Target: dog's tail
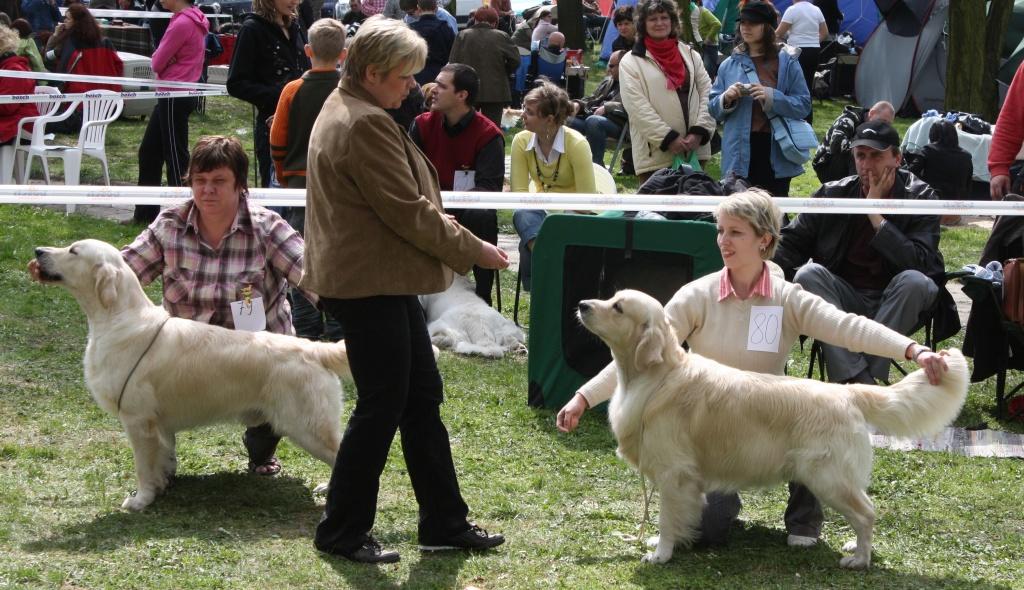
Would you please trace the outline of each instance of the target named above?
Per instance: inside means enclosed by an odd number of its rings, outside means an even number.
[[[333,343],[318,343],[313,350],[314,357],[320,364],[340,377],[351,379],[352,376],[344,340]]]
[[[950,349],[944,357],[949,370],[942,376],[942,382],[936,386],[931,385],[923,370],[917,370],[888,388],[868,385],[849,385],[851,402],[863,413],[866,420],[884,434],[902,437],[925,436],[935,434],[954,420],[958,415],[966,397],[969,379],[969,373],[966,359],[958,349]]]

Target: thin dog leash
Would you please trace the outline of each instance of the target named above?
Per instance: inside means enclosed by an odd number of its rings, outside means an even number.
[[[170,315],[163,320],[156,332],[153,336],[150,342],[143,352],[137,360],[129,373],[123,385],[117,401],[117,411],[120,412],[121,404],[127,385],[141,361],[153,346],[157,338],[160,334],[164,326],[170,318]]]

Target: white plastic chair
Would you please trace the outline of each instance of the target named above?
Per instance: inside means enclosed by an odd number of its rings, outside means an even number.
[[[55,99],[36,103],[35,102],[39,116],[25,117],[20,119],[17,126],[15,137],[19,139],[10,145],[0,147],[0,184],[12,184],[16,174],[18,183],[24,182],[21,170],[16,164],[19,156],[23,158],[25,154],[19,154],[18,148],[22,140],[31,141],[32,134],[25,130],[42,116],[50,116],[58,110],[61,100]],[[56,87],[46,86],[35,86],[34,94],[61,95],[60,91]],[[51,133],[49,139],[54,138]]]
[[[599,194],[617,194],[617,187],[615,180],[610,171],[599,164],[593,163],[596,189]]]
[[[82,125],[77,146],[48,145],[41,138],[37,143],[35,129],[32,142],[28,147],[28,155],[25,167],[25,179],[29,178],[33,156],[39,156],[42,160],[46,184],[50,183],[48,161],[49,157],[60,157],[64,163],[65,185],[79,185],[81,161],[84,155],[99,159],[102,164],[105,184],[110,186],[109,171],[105,150],[105,138],[108,125],[117,119],[123,109],[124,103],[118,93],[107,90],[94,90],[89,93],[107,95],[105,99],[82,101]],[[41,119],[36,125],[45,127],[46,123],[67,119],[77,106],[77,101],[62,114]],[[74,212],[75,205],[67,205],[67,213]]]

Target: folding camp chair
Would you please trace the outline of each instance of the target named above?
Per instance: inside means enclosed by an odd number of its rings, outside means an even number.
[[[959,332],[959,321],[954,329],[937,330],[936,321],[939,314],[940,306],[944,304],[945,298],[950,296],[943,285],[932,307],[921,314],[917,326],[911,330],[912,334],[923,328],[925,333],[924,345],[934,350],[938,344]],[[826,364],[821,341],[814,340],[811,345],[808,362],[807,378],[812,378],[816,364],[818,371],[818,378],[822,381],[826,381]],[[891,364],[902,376],[906,376],[909,372],[898,362],[892,359]],[[961,273],[946,273],[944,283],[959,277]],[[801,348],[806,339],[805,335],[801,337]]]
[[[611,160],[608,166],[608,170],[614,170],[618,159],[623,150],[624,146],[630,144],[629,127],[629,123],[627,122],[623,126],[622,130],[615,144],[615,145]],[[612,140],[609,137],[609,142]]]

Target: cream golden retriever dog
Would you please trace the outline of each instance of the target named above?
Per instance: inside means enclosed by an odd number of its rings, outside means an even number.
[[[948,370],[939,386],[931,386],[921,369],[890,387],[834,384],[737,370],[683,350],[658,300],[638,291],[621,291],[608,301],[582,300],[578,313],[583,325],[609,345],[617,368],[618,387],[610,403],[609,419],[618,443],[618,454],[654,483],[660,493],[659,537],[654,551],[643,560],[658,563],[670,560],[676,543],[691,543],[700,520],[704,492],[719,490],[731,491],[789,481],[803,482],[820,500],[844,515],[856,532],[856,542],[843,548],[854,553],[839,562],[843,568],[867,568],[870,564],[874,509],[866,493],[873,464],[868,424],[889,435],[908,436],[934,433],[957,417],[968,388],[968,370],[963,354],[954,349],[945,354]]]
[[[425,310],[428,324],[427,328],[433,344],[440,348],[449,349],[458,354],[483,356],[490,358],[502,358],[506,352],[525,352],[525,335],[520,328],[477,296],[467,278],[457,275],[451,286],[445,292],[420,296],[420,301]]]
[[[317,343],[279,334],[236,331],[170,316],[163,308],[152,303],[115,247],[97,240],[81,240],[66,248],[38,248],[29,268],[35,279],[64,287],[75,297],[87,316],[90,331],[84,358],[85,382],[99,407],[119,418],[133,448],[138,490],[124,501],[122,508],[141,511],[165,488],[176,467],[175,432],[215,422],[239,421],[249,426],[269,422],[279,434],[286,436],[317,458],[333,466],[341,439],[340,421],[342,389],[339,376],[350,376],[344,343]]]

